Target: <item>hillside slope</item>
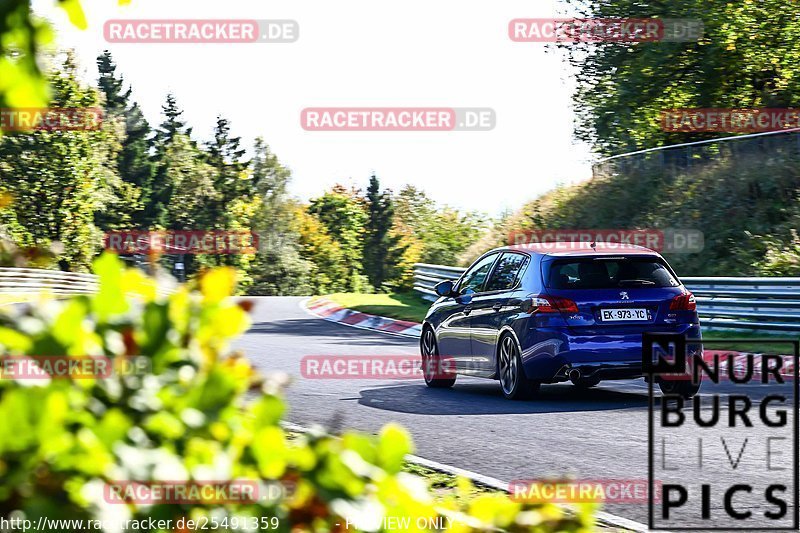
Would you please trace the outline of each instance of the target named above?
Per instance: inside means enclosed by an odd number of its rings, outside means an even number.
[[[800,275],[800,251],[795,230],[800,220],[800,157],[794,143],[784,143],[781,147],[737,153],[718,154],[712,161],[696,163],[686,170],[676,172],[661,165],[643,165],[639,168],[623,167],[607,175],[576,185],[556,189],[530,202],[495,228],[493,232],[470,249],[461,259],[464,264],[491,246],[506,244],[510,231],[537,229],[634,229],[657,228],[695,229],[704,232],[705,246],[701,254],[664,254],[680,275]]]

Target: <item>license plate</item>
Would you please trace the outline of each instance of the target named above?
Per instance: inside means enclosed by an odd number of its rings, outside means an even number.
[[[623,309],[601,309],[601,321],[605,322],[626,321],[649,321],[647,310],[639,308],[627,308]]]

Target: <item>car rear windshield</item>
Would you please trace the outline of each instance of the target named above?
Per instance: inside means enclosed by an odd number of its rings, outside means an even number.
[[[678,281],[659,258],[624,257],[605,258],[587,258],[555,260],[544,264],[544,278],[549,289],[612,289],[628,287],[674,287],[679,285]]]

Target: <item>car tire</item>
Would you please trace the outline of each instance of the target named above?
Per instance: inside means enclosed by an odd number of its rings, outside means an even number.
[[[695,396],[699,391],[701,384],[700,380],[695,384],[691,379],[679,380],[667,380],[661,379],[659,382],[659,387],[664,395],[679,395],[685,399],[689,399]]]
[[[420,349],[422,357],[422,369],[425,382],[428,387],[435,388],[448,388],[454,386],[456,379],[456,374],[446,373],[442,370],[441,360],[437,357],[439,356],[438,347],[434,331],[430,328],[426,326],[420,338]]]
[[[498,364],[497,373],[503,394],[507,399],[516,400],[523,400],[530,399],[538,395],[541,383],[529,380],[525,374],[522,364],[519,349],[513,336],[505,335],[500,338],[497,360]]]

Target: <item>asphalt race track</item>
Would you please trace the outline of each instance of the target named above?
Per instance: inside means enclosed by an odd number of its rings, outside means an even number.
[[[648,406],[647,385],[643,380],[608,382],[583,392],[569,384],[543,386],[539,400],[514,403],[503,398],[498,382],[460,376],[453,389],[438,390],[427,388],[422,380],[336,380],[304,379],[300,373],[300,358],[309,355],[418,355],[417,340],[358,329],[322,320],[305,312],[299,305],[303,297],[267,297],[255,299],[254,324],[237,344],[262,371],[284,371],[294,378],[287,392],[289,406],[288,421],[305,426],[321,423],[335,432],[347,427],[373,433],[389,421],[396,421],[412,431],[418,456],[507,481],[566,475],[582,479],[648,479]],[[765,482],[776,475],[759,465],[764,462],[764,449],[752,447],[740,455],[740,470],[750,464]],[[647,524],[646,503],[606,505],[602,510]],[[727,486],[736,475],[723,460],[709,461],[704,466],[705,476]],[[696,444],[686,444],[687,462],[696,461]],[[724,392],[733,385],[704,384],[701,395],[716,387]],[[742,442],[734,442],[729,451],[735,460]],[[722,507],[719,496],[711,507]]]

